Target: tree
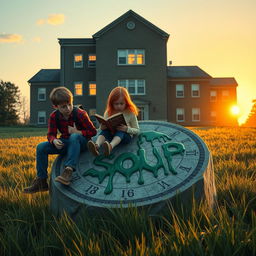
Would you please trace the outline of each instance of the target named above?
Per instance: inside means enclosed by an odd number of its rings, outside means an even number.
[[[14,84],[10,82],[5,82],[1,80],[0,81],[0,125],[4,125],[17,124],[19,120],[20,97],[20,92],[18,87]]]
[[[20,115],[21,123],[24,124],[28,124],[30,119],[29,113],[28,102],[26,97],[24,96],[23,95],[21,102],[20,111]]]
[[[253,105],[251,111],[249,114],[247,119],[244,125],[242,126],[252,127],[256,127],[256,99],[255,99],[252,101]]]

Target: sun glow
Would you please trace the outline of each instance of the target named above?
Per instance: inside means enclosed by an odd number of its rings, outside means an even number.
[[[240,108],[236,105],[235,105],[231,107],[231,113],[234,115],[239,115],[240,113]]]

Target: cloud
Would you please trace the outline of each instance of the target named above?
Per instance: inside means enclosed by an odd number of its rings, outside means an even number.
[[[21,43],[23,40],[22,35],[16,34],[0,34],[0,43]]]
[[[63,14],[50,14],[47,19],[41,19],[37,20],[36,24],[39,25],[47,24],[54,25],[60,25],[64,23],[65,21],[65,15]]]
[[[40,38],[42,37],[34,37],[33,39],[33,43],[34,42],[40,43],[42,39]]]

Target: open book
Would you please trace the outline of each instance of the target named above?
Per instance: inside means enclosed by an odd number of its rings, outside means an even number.
[[[118,113],[106,118],[103,117],[103,116],[96,114],[94,115],[99,122],[101,124],[107,125],[106,126],[113,134],[115,131],[117,126],[122,125],[122,124],[127,126],[124,116],[122,113]]]

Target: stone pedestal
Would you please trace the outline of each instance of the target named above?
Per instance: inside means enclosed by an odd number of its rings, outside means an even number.
[[[150,214],[158,214],[165,209],[169,202],[178,195],[183,203],[190,202],[193,193],[196,200],[206,199],[210,207],[214,205],[216,194],[214,179],[214,171],[211,156],[207,147],[201,138],[191,131],[181,126],[165,122],[153,121],[139,121],[141,132],[139,136],[135,136],[129,145],[120,145],[114,149],[111,155],[107,159],[102,155],[95,158],[88,152],[82,153],[72,178],[72,182],[70,186],[66,186],[54,181],[56,177],[63,171],[64,167],[65,156],[58,156],[54,162],[52,169],[51,178],[50,207],[55,215],[59,216],[65,211],[74,219],[84,208],[98,213],[106,209],[116,207],[143,207],[149,209]]]

